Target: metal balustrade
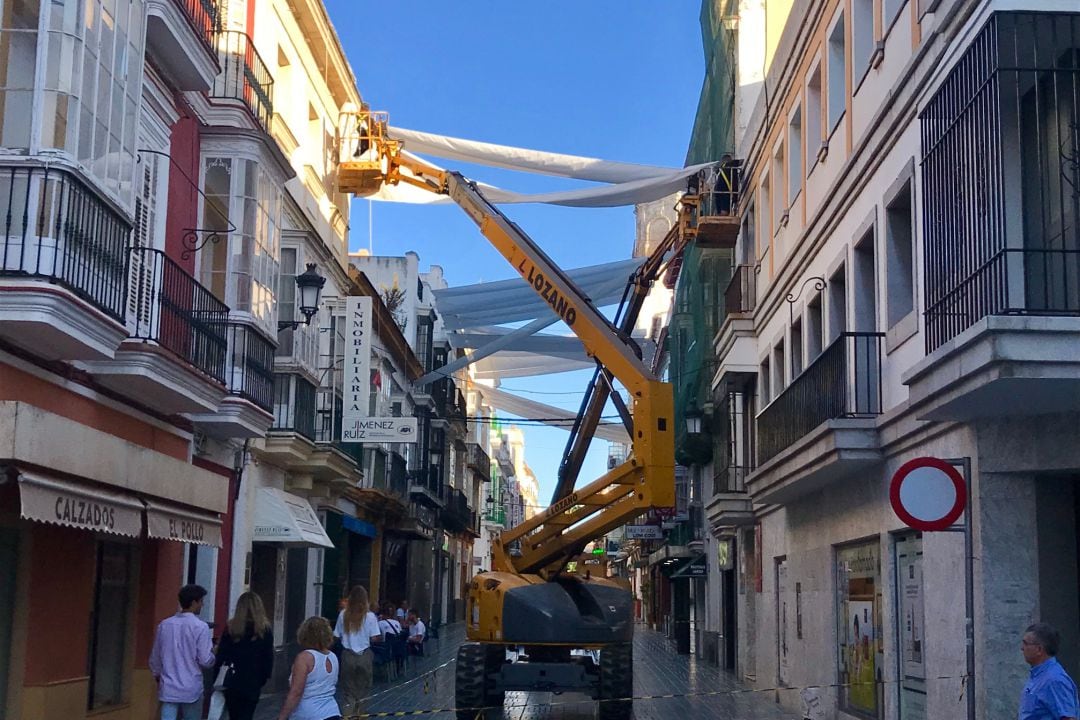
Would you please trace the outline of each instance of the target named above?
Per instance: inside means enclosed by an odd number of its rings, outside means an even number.
[[[274,387],[273,359],[275,346],[251,326],[238,323],[228,323],[228,345],[229,349],[226,367],[226,385],[229,393],[247,400],[269,413],[273,413]]]
[[[214,41],[220,31],[220,8],[216,0],[177,0],[178,4],[182,9],[195,30],[200,40],[209,52],[214,53]]]
[[[39,279],[65,288],[108,316],[121,322],[126,318],[128,247],[132,226],[85,184],[68,171],[43,167],[8,167],[0,168],[0,216],[4,229],[0,242],[0,276]]]
[[[287,373],[276,373],[274,377],[274,399],[273,404],[274,422],[270,429],[274,431],[294,432],[310,440],[316,440],[316,387],[301,376]]]
[[[759,467],[828,420],[843,418],[871,417],[882,413],[881,365],[883,333],[848,332],[838,337],[757,416],[757,443]]]
[[[741,313],[750,313],[755,309],[757,296],[756,283],[756,273],[753,265],[739,265],[734,268],[732,276],[725,291],[725,310],[726,314]]]
[[[139,247],[130,249],[129,294],[129,320],[132,338],[156,343],[172,352],[192,366],[220,382],[224,382],[227,350],[227,329],[229,308],[185,270],[160,250]]]
[[[273,113],[273,89],[274,81],[265,63],[255,49],[250,37],[240,31],[222,31],[218,37],[218,53],[221,70],[210,92],[210,98],[238,100],[244,104],[264,130],[268,130]]]

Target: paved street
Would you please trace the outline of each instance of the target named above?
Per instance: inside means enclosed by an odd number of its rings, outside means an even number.
[[[656,699],[635,701],[635,720],[657,720],[675,717],[727,720],[796,720],[796,716],[779,711],[771,693],[756,694],[743,692],[746,688],[724,672],[688,657],[676,655],[672,644],[660,634],[638,626],[635,639],[635,696],[704,692],[735,691],[731,694]],[[416,711],[453,707],[454,659],[458,645],[464,640],[464,625],[458,624],[444,630],[441,639],[432,643],[430,652],[393,683],[377,681],[367,708],[367,713]],[[595,717],[596,703],[580,694],[555,695],[551,693],[507,693],[503,714],[489,713],[487,720],[525,720],[537,718],[584,720]],[[282,699],[282,695],[268,695],[262,699],[255,720],[274,720]],[[422,716],[442,720],[454,717],[450,711]]]

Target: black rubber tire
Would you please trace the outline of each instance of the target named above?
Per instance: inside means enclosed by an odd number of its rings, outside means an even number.
[[[606,646],[600,651],[599,673],[598,714],[599,720],[628,720],[632,717],[633,700],[614,700],[618,698],[630,698],[633,694],[633,662],[632,643],[619,643]]]
[[[506,650],[504,645],[489,644],[485,646],[485,675],[489,676],[498,672],[506,660]],[[485,684],[485,706],[503,706],[505,699],[505,692],[495,692],[493,688],[494,681],[488,679]]]
[[[485,698],[486,692],[485,663],[487,648],[479,643],[464,643],[458,649],[455,672],[455,703],[457,720],[474,720],[478,711],[470,708],[478,708],[486,706]]]

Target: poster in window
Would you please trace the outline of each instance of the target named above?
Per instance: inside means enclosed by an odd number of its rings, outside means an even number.
[[[877,540],[837,549],[837,612],[838,664],[840,679],[840,708],[846,711],[867,718],[879,718],[881,708],[878,695],[878,687],[883,667],[883,653],[881,623],[880,551]]]
[[[898,537],[895,545],[900,617],[900,645],[902,675],[900,685],[900,720],[926,720],[926,695],[924,593],[922,574],[922,538],[916,534]]]

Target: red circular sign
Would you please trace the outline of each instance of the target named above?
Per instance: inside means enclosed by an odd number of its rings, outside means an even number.
[[[935,457],[921,457],[909,461],[902,465],[893,476],[890,487],[890,502],[897,517],[909,527],[923,531],[938,531],[948,528],[963,514],[966,502],[966,484],[960,473],[953,465]]]

